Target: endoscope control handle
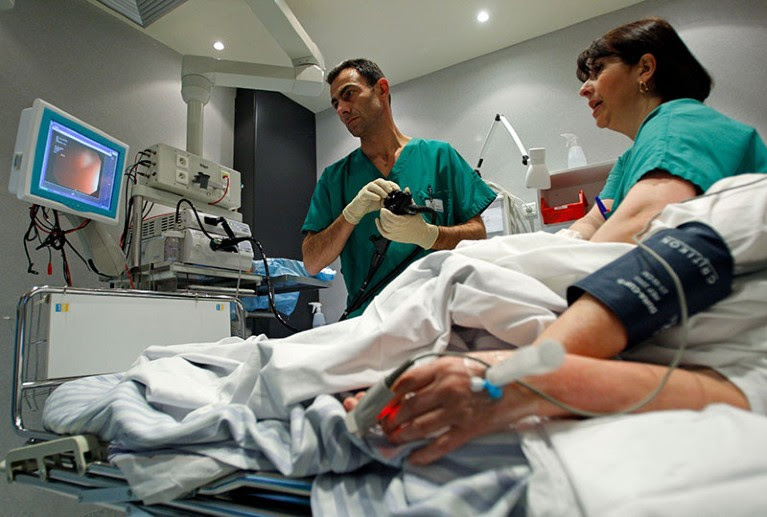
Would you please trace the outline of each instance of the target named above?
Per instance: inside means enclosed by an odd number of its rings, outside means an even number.
[[[559,342],[551,340],[546,340],[537,345],[526,346],[517,350],[512,357],[490,367],[485,374],[486,380],[496,386],[503,386],[523,377],[547,373],[560,367],[564,361],[565,355],[565,350]]]

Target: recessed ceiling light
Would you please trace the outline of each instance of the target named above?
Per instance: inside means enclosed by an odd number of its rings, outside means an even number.
[[[213,43],[213,48],[219,51],[223,50],[225,47],[225,46],[222,41],[217,41]]]
[[[489,14],[488,12],[483,10],[478,13],[476,18],[478,22],[483,23],[488,21],[489,19]]]

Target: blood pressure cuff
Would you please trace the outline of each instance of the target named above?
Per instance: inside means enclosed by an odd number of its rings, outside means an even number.
[[[670,274],[657,259],[640,246],[569,287],[567,291],[568,304],[574,303],[585,291],[602,302],[617,316],[627,330],[629,347],[638,344],[660,330],[679,323],[681,316],[679,294]],[[733,274],[733,259],[725,242],[710,226],[692,221],[675,228],[660,231],[641,243],[652,250],[668,263],[680,280],[686,301],[688,317],[707,308],[730,294]]]

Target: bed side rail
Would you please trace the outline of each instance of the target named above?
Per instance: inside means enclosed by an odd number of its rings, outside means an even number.
[[[213,341],[229,336],[245,337],[245,311],[241,301],[232,296],[109,289],[60,288],[44,286],[35,288],[22,296],[17,307],[13,393],[11,412],[15,431],[28,439],[48,440],[58,437],[44,430],[42,424],[42,410],[49,395],[64,382],[89,375],[126,370],[143,349],[154,344],[170,345],[188,342]],[[74,327],[68,323],[81,313],[95,313],[95,324],[106,328],[101,342],[87,343],[93,336],[90,328]],[[104,353],[104,349],[117,337],[125,338],[124,334],[128,334],[141,345],[127,353],[122,349],[115,350],[124,354],[123,363],[113,361],[116,353]],[[199,329],[208,308],[219,313],[215,316],[217,324],[215,332],[201,337],[193,329]],[[164,320],[162,314],[147,307],[169,307],[174,317]],[[94,359],[97,355],[107,364],[102,369]],[[77,328],[82,328],[83,335],[89,335],[80,340]],[[123,325],[122,329],[114,329],[114,325]],[[63,342],[62,335],[66,335],[70,338]],[[203,325],[205,333],[211,325]],[[161,336],[167,330],[168,336]]]
[[[12,483],[18,474],[36,475],[43,480],[47,480],[49,469],[54,468],[74,472],[81,476],[84,475],[89,464],[106,458],[105,452],[94,435],[75,435],[68,436],[45,442],[13,449],[7,453],[3,466],[6,472],[7,480]]]

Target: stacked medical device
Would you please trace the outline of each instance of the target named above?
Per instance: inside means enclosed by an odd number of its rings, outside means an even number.
[[[177,262],[244,271],[250,271],[254,255],[252,244],[247,240],[241,241],[230,249],[214,249],[211,245],[211,238],[252,237],[249,225],[243,222],[239,213],[232,212],[240,207],[240,173],[235,170],[216,164],[193,154],[164,144],[158,144],[145,151],[148,163],[144,171],[138,177],[139,186],[151,189],[154,195],[174,201],[177,206],[181,199],[188,200],[187,205],[172,212],[145,219],[142,223],[140,237],[140,263],[157,267]]]

